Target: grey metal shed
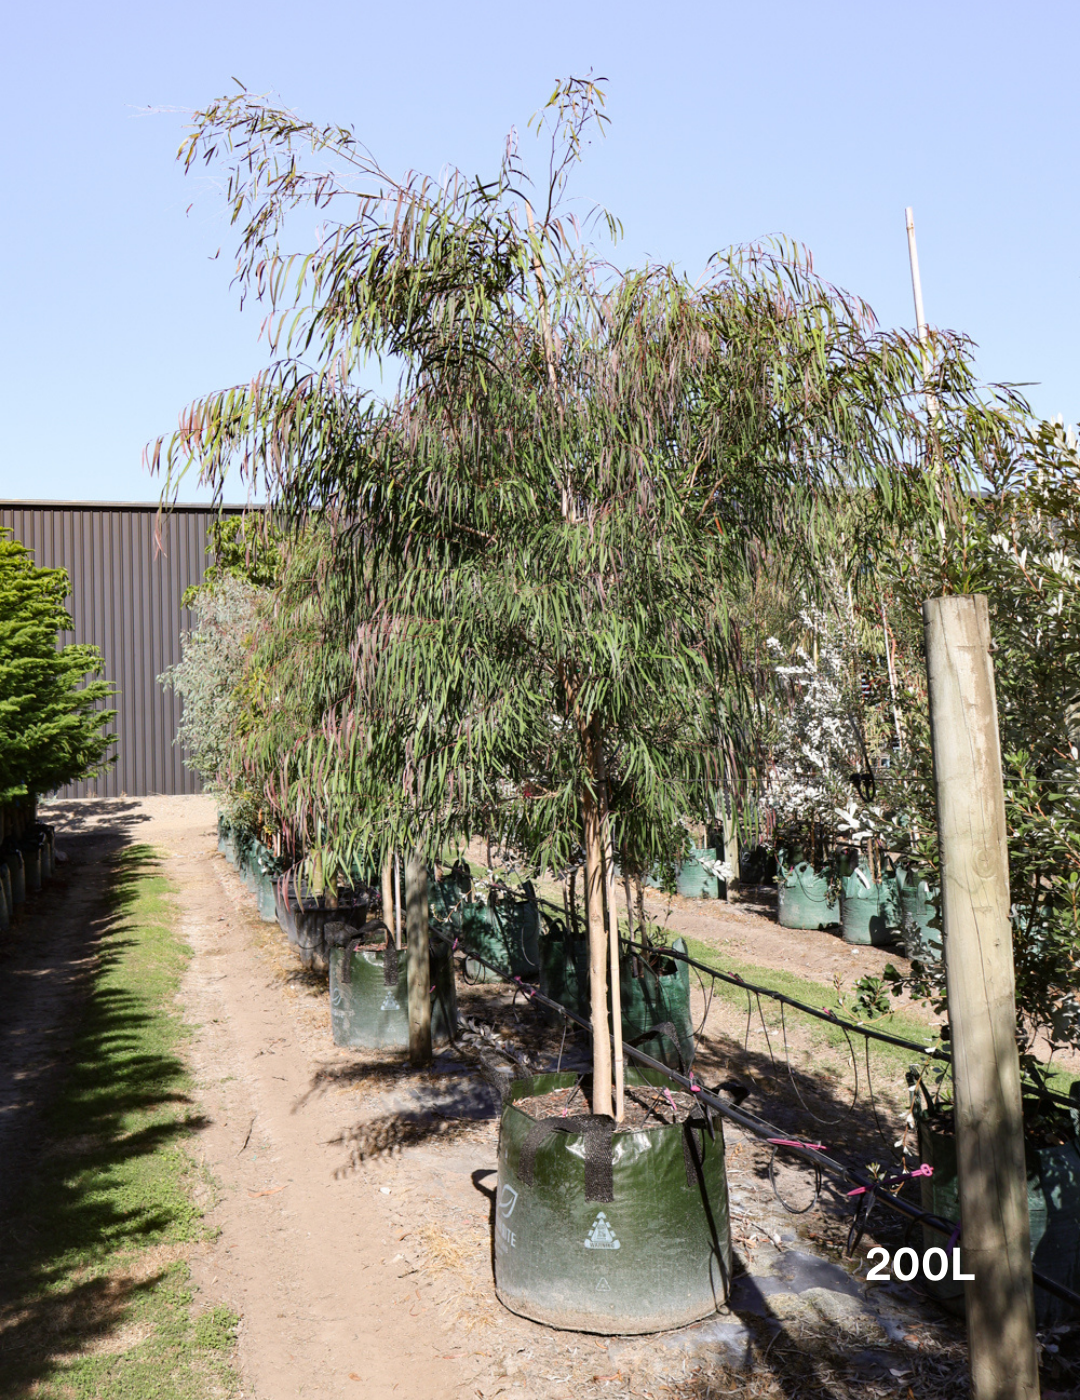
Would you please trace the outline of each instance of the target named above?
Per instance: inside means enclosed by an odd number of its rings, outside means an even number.
[[[211,524],[221,515],[242,514],[243,507],[176,506],[158,525],[158,504],[95,502],[0,501],[0,525],[31,551],[38,566],[65,568],[72,582],[68,608],[75,627],[63,640],[96,644],[105,658],[105,673],[119,691],[111,703],[116,710],[116,762],[102,778],[65,787],[59,796],[105,796],[198,793],[200,780],[182,764],[182,752],[174,743],[180,711],[180,699],[157,683],[157,676],[181,657],[181,634],[195,625],[195,617],[179,602],[186,588],[201,581],[207,563],[206,545]]]

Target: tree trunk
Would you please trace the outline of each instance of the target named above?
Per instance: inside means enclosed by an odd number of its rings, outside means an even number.
[[[730,811],[728,804],[728,796],[724,794],[722,814],[722,825],[724,846],[723,857],[734,873],[727,883],[729,897],[738,888],[739,878],[739,860],[740,852],[738,818],[735,795],[733,791],[730,796]]]
[[[598,818],[601,849],[604,862],[604,892],[608,916],[611,1014],[614,1043],[615,1095],[614,1115],[617,1122],[621,1122],[624,1115],[625,1075],[623,1055],[621,1005],[621,983],[619,959],[618,915],[615,896],[614,853],[610,815],[607,799],[606,765],[603,752],[602,738],[594,730],[593,739],[594,760],[599,782]]]
[[[593,1080],[592,1113],[612,1116],[612,1065],[607,1002],[607,966],[608,940],[604,917],[603,882],[603,864],[599,816],[595,800],[586,788],[582,793],[586,863],[586,892],[590,955],[590,979],[593,1052]]]
[[[409,1046],[410,1063],[415,1066],[428,1065],[432,1058],[428,890],[426,865],[417,852],[408,858],[406,869],[407,931],[406,957],[407,961]]]

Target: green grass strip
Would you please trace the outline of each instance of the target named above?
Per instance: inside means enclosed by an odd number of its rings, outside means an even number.
[[[0,1395],[50,1400],[208,1400],[235,1395],[239,1386],[233,1364],[237,1317],[223,1307],[196,1312],[186,1255],[207,1233],[196,1198],[210,1195],[210,1186],[184,1147],[198,1123],[192,1107],[190,1078],[178,1052],[187,1031],[174,1003],[190,952],[178,936],[172,892],[151,848],[134,846],[115,859],[97,969],[69,1058],[70,1068],[45,1120],[45,1154],[17,1212],[4,1271],[3,1331],[0,1335]]]

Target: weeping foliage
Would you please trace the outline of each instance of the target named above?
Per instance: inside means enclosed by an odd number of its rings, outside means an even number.
[[[314,126],[243,92],[201,112],[181,153],[188,168],[225,161],[233,222],[240,228],[237,286],[266,304],[272,360],[255,380],[197,401],[151,455],[172,493],[186,470],[218,489],[234,464],[296,529],[287,578],[256,661],[259,720],[245,740],[242,761],[263,780],[283,821],[329,870],[371,860],[390,844],[435,852],[448,840],[493,826],[544,864],[563,865],[579,836],[583,799],[610,810],[615,845],[634,868],[678,852],[682,815],[702,812],[721,749],[729,758],[754,721],[731,600],[745,594],[764,562],[813,589],[819,525],[852,490],[874,490],[885,512],[948,511],[952,478],[1007,429],[1009,401],[979,396],[962,339],[936,335],[927,365],[911,336],[877,330],[867,306],[820,281],[803,251],[788,243],[718,254],[696,283],[664,265],[623,272],[600,257],[567,209],[566,179],[588,140],[604,123],[602,90],[588,79],[561,83],[537,123],[551,134],[549,170],[533,186],[512,138],[493,178],[391,179],[349,129]],[[291,254],[284,245],[292,214],[315,208],[324,220],[316,249]],[[373,357],[398,374],[395,390],[381,398],[359,387],[359,373]],[[928,436],[919,395],[930,378],[938,413]],[[618,231],[601,211],[591,221]]]

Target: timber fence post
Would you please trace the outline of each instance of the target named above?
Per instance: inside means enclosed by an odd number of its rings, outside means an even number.
[[[942,880],[942,897],[949,1022],[953,1055],[956,1136],[966,1309],[972,1394],[976,1400],[1038,1400],[1039,1391],[1019,1063],[1017,1047],[1006,823],[987,601],[982,596],[952,596],[928,600],[923,607]]]

